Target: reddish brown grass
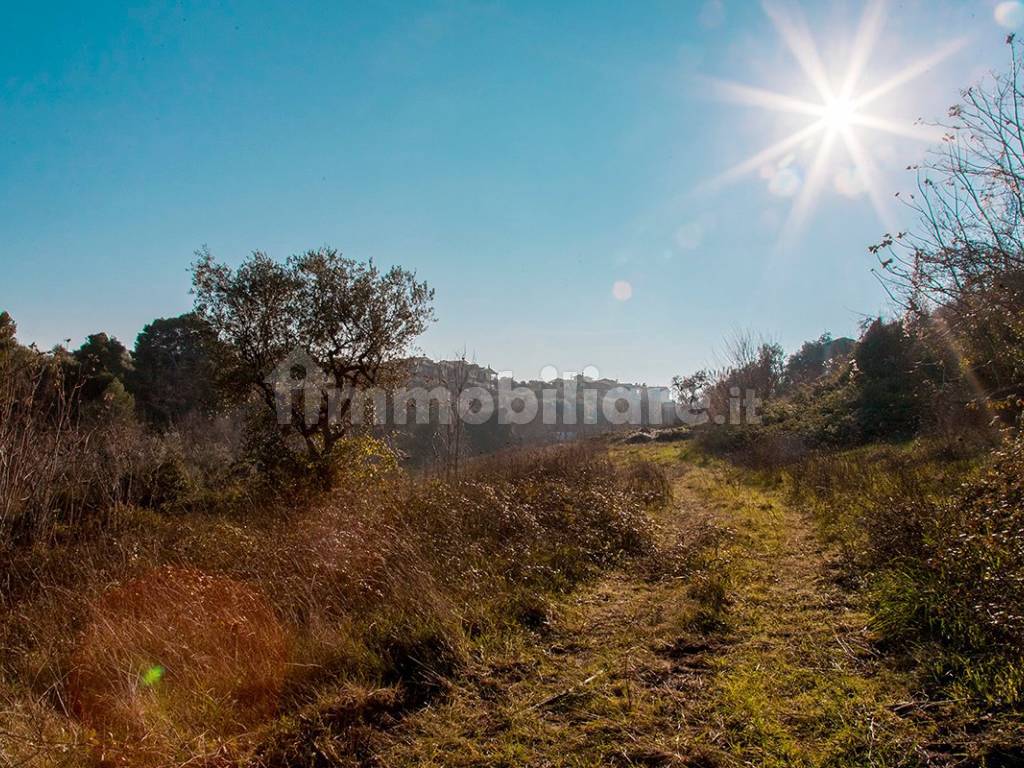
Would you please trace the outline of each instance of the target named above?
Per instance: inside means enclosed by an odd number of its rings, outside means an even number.
[[[285,675],[287,638],[268,603],[250,587],[233,580],[190,569],[164,567],[108,591],[90,606],[89,619],[73,654],[68,688],[73,712],[82,721],[107,737],[108,747],[120,745],[132,752],[158,752],[169,747],[164,740],[169,731],[183,736],[209,734],[227,739],[274,713]]]

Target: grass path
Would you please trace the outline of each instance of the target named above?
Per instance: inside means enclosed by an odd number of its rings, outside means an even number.
[[[715,661],[714,694],[701,705],[704,722],[716,725],[696,737],[713,745],[721,764],[777,766],[916,765],[943,761],[944,756],[928,752],[930,720],[912,720],[907,676],[877,657],[868,628],[868,616],[853,596],[837,585],[829,551],[823,549],[808,520],[783,502],[782,494],[712,471],[693,475],[698,494],[719,518],[730,519],[737,533],[733,540],[732,602],[728,611],[732,643]]]
[[[480,647],[472,671],[440,702],[410,716],[376,748],[375,763],[387,766],[592,766],[596,765],[817,766],[922,764],[934,758],[919,747],[922,726],[900,709],[909,696],[902,677],[879,662],[871,650],[865,616],[831,580],[828,559],[806,521],[771,490],[740,481],[725,469],[680,463],[678,445],[626,449],[671,465],[678,476],[674,483],[675,502],[662,518],[665,547],[686,542],[715,530],[714,542],[680,575],[655,577],[635,569],[615,573],[551,607],[547,621],[537,631]]]

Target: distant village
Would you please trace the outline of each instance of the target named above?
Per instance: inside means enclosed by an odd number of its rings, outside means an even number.
[[[499,392],[531,392],[539,405],[535,417],[527,421],[508,416],[501,404],[485,423],[459,425],[465,433],[464,451],[468,455],[482,454],[507,446],[538,445],[577,440],[612,431],[680,425],[671,390],[667,387],[622,382],[609,378],[593,378],[578,374],[571,378],[520,380],[503,376],[492,368],[461,359],[435,361],[427,357],[415,357],[407,361],[408,389],[419,387],[428,390],[443,386],[457,400],[459,393],[472,387],[484,389],[499,402]],[[445,439],[452,429],[439,423],[434,409],[430,425],[409,424],[394,429],[410,454],[417,455],[436,450],[436,441]]]

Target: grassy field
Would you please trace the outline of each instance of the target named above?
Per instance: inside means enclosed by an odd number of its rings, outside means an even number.
[[[662,551],[686,552],[668,569],[623,569],[550,606],[542,623],[527,635],[496,647],[477,648],[472,673],[455,684],[444,702],[414,714],[377,740],[373,758],[380,765],[475,766],[491,765],[586,766],[596,765],[821,766],[1014,765],[1012,734],[996,747],[963,728],[969,719],[958,702],[927,697],[919,672],[906,655],[886,652],[874,627],[870,594],[849,587],[840,552],[811,513],[797,508],[791,482],[737,469],[679,443],[616,447],[617,461],[645,460],[666,468],[672,477],[673,503],[658,515]]]
[[[688,442],[676,442],[496,459],[479,465],[458,484],[408,488],[396,499],[352,512],[334,502],[287,533],[268,521],[239,528],[229,520],[178,520],[176,533],[165,527],[119,534],[116,550],[148,563],[157,547],[176,537],[176,560],[125,584],[130,564],[113,589],[100,590],[100,563],[112,570],[109,551],[67,549],[92,556],[89,611],[75,613],[67,587],[40,581],[4,621],[6,645],[22,651],[6,659],[0,726],[0,766],[58,765],[433,766],[839,766],[1014,765],[1021,720],[1014,709],[976,709],[931,682],[922,644],[887,645],[877,625],[878,596],[852,574],[836,514],[824,514],[786,473],[753,472],[710,457]],[[206,575],[195,567],[228,569],[232,555],[270,545],[280,550],[274,560],[253,560],[229,577]]]

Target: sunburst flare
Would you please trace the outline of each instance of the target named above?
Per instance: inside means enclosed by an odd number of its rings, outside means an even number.
[[[763,88],[722,80],[712,80],[716,94],[722,99],[765,109],[806,116],[810,122],[777,142],[755,153],[708,182],[707,188],[719,188],[757,170],[810,141],[819,141],[807,177],[794,202],[783,231],[784,240],[796,236],[812,212],[824,183],[830,158],[836,145],[841,145],[859,178],[878,217],[887,226],[892,226],[892,215],[882,193],[877,165],[858,135],[860,129],[875,131],[926,142],[934,142],[941,138],[942,130],[920,125],[909,125],[865,111],[871,104],[915,80],[964,47],[966,38],[951,40],[932,53],[910,64],[871,89],[858,93],[858,87],[885,22],[885,0],[869,0],[855,34],[845,71],[837,88],[830,79],[810,31],[800,12],[769,0],[763,0],[763,9],[817,94],[819,100],[811,101]]]

